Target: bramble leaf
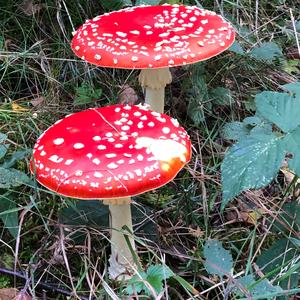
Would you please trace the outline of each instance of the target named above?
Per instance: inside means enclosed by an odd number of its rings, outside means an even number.
[[[13,168],[7,169],[0,167],[0,188],[7,189],[7,188],[20,186],[21,184],[28,183],[30,180],[28,176],[24,173]]]
[[[240,141],[230,148],[225,157],[221,166],[222,174],[223,195],[222,210],[230,200],[241,192],[251,188],[260,188],[268,184],[276,175],[283,161],[285,154],[284,146],[280,139],[274,134],[265,134],[264,131],[259,131],[254,134],[250,134],[248,138]]]
[[[278,58],[283,57],[283,55],[282,51],[276,43],[272,42],[267,42],[263,43],[258,47],[253,48],[250,52],[250,56],[251,56],[258,60],[267,62],[271,63],[274,59],[280,57]]]
[[[300,111],[300,97],[293,97],[287,93],[269,92],[263,92],[256,95],[255,99],[256,103],[257,111],[266,119],[277,125],[281,129],[285,132],[288,132],[295,129],[300,123],[300,117],[299,119]]]
[[[205,260],[204,266],[208,273],[212,275],[219,275],[220,277],[225,276],[232,273],[233,264],[232,257],[231,253],[228,250],[224,249],[220,241],[214,240],[208,240],[205,245],[204,248],[204,257],[206,261]]]

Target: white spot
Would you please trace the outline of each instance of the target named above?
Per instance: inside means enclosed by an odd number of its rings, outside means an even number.
[[[69,165],[75,160],[71,159],[68,159],[65,161],[65,165]]]
[[[93,139],[95,141],[100,141],[101,139],[101,137],[99,136],[94,136]]]
[[[99,54],[97,54],[93,57],[97,60],[101,60],[101,55]]]
[[[92,161],[94,164],[99,165],[100,164],[100,160],[98,158],[94,158]]]
[[[75,176],[82,176],[83,175],[83,171],[82,170],[78,170],[75,172]]]
[[[76,149],[80,149],[84,148],[84,144],[80,143],[76,143],[72,146]]]
[[[202,41],[198,41],[197,44],[202,47],[204,46],[204,42]]]
[[[149,128],[150,127],[154,127],[155,126],[154,121],[153,123],[152,121],[148,123]]]
[[[90,153],[89,152],[86,156],[90,159],[93,155]]]
[[[117,156],[115,153],[109,153],[105,155],[107,158],[113,158]]]
[[[111,163],[106,166],[110,169],[114,169],[118,168],[118,165],[114,163]]]
[[[76,51],[80,50],[80,46],[77,45],[75,48]]]
[[[52,155],[49,159],[51,161],[55,163],[59,163],[63,161],[65,159],[61,158],[58,158],[60,157],[56,155]]]
[[[129,32],[136,35],[138,35],[140,34],[140,31],[137,30],[133,30]]]
[[[117,31],[116,34],[121,37],[126,37],[127,35],[128,34],[123,32]]]
[[[125,131],[130,129],[130,127],[126,125],[122,126],[121,129]]]
[[[95,176],[93,177],[99,178],[103,177],[103,174],[97,171],[96,172],[95,171],[93,175]]]
[[[135,162],[135,160],[134,159],[130,159],[128,163],[130,164],[134,164]]]
[[[137,157],[138,162],[139,161],[143,161],[144,158],[143,155],[139,154]]]
[[[64,141],[64,139],[62,138],[57,138],[52,142],[56,145],[61,145]]]
[[[207,24],[208,22],[208,20],[206,19],[202,20],[201,21],[202,24]]]
[[[131,60],[134,61],[138,61],[138,57],[136,56],[132,56]]]
[[[170,133],[170,128],[167,127],[163,127],[162,130],[163,133],[166,134]]]
[[[41,156],[45,156],[46,154],[46,153],[43,149],[40,153]]]
[[[106,146],[104,145],[99,145],[98,144],[97,149],[101,150],[105,150],[106,148]]]
[[[115,148],[122,148],[124,146],[121,144],[115,144]]]

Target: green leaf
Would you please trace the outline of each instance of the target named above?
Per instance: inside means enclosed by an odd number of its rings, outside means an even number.
[[[257,259],[256,263],[263,274],[267,275],[270,280],[276,277],[277,281],[283,289],[292,289],[298,287],[299,274],[299,270],[298,272],[294,270],[290,272],[291,268],[294,267],[297,262],[297,258],[300,254],[299,249],[292,243],[287,239],[280,239],[273,244],[270,248],[262,252],[262,253]]]
[[[300,83],[299,81],[297,82],[290,83],[288,84],[282,85],[282,88],[295,94],[298,99],[300,96]]]
[[[8,150],[10,145],[8,144],[3,144],[1,145],[0,143],[0,159],[4,157],[6,155],[7,151]]]
[[[209,98],[211,98],[213,103],[219,105],[228,106],[232,104],[233,102],[231,92],[229,89],[222,87],[218,87],[209,91]]]
[[[299,119],[300,111],[300,97],[293,97],[287,93],[269,92],[263,92],[256,95],[255,99],[258,112],[265,118],[275,124],[286,133],[296,128],[300,123],[300,117]]]
[[[160,1],[161,0],[137,0],[135,5],[137,6],[140,5],[159,5]]]
[[[237,140],[244,139],[250,132],[250,128],[246,128],[248,127],[242,122],[235,121],[235,122],[226,123],[223,128],[221,134],[224,139],[233,140]]]
[[[294,202],[286,203],[284,204],[278,216],[275,221],[273,226],[273,230],[276,232],[289,234],[291,229],[292,228],[295,232],[299,232],[300,230],[300,204],[296,202],[298,201],[292,201]]]
[[[254,274],[250,274],[240,278],[237,280],[238,282],[243,288],[245,290],[253,297],[258,296],[262,296],[268,299],[271,295],[270,294],[278,292],[282,292],[282,288],[278,286],[273,286],[267,279],[259,280],[256,281],[253,275]],[[242,289],[239,290],[235,289],[235,293],[239,295],[243,295],[244,294]]]
[[[1,167],[6,168],[10,168],[14,165],[19,161],[30,155],[31,155],[32,151],[29,149],[25,150],[22,150],[16,151],[10,156],[6,159],[5,160]]]
[[[230,200],[241,192],[251,188],[260,188],[268,184],[276,175],[283,161],[285,154],[283,144],[280,139],[273,134],[265,134],[261,131],[256,134],[250,134],[248,138],[240,141],[229,149],[229,150],[226,154],[221,166],[223,195],[222,210]]]
[[[21,185],[30,181],[29,177],[24,173],[15,169],[11,168],[10,169],[6,169],[2,167],[0,167],[0,188],[5,189],[7,189],[12,187],[16,187]]]
[[[250,52],[250,56],[258,60],[263,61],[270,63],[275,59],[278,58],[282,58],[283,56],[282,50],[279,47],[276,43],[272,42],[264,42],[266,43],[262,43],[260,46],[253,48]]]
[[[96,89],[88,82],[83,82],[81,86],[77,87],[74,102],[75,105],[79,105],[88,104],[92,102],[97,99],[99,99],[102,93],[102,89],[100,88]]]
[[[245,54],[245,52],[241,45],[236,41],[234,41],[234,42],[228,50],[234,52],[238,54],[243,55]]]
[[[138,293],[142,291],[144,291],[147,295],[151,296],[152,295],[151,291],[143,281],[143,280],[148,282],[150,284],[157,294],[161,293],[163,289],[163,282],[167,279],[174,275],[174,274],[167,266],[159,264],[155,265],[153,265],[149,266],[146,272],[143,272],[138,275],[134,275],[128,282],[128,285],[126,289],[126,292],[131,295],[133,294],[134,290]]]
[[[208,273],[212,275],[218,275],[221,277],[229,275],[227,274],[232,274],[233,262],[231,253],[227,250],[224,249],[220,241],[214,240],[209,240],[205,243],[204,250],[204,255],[205,261],[204,266]]]
[[[7,137],[7,135],[5,134],[0,133],[0,143],[4,143],[6,141]]]
[[[283,143],[285,146],[286,151],[292,154],[294,156],[288,160],[288,164],[290,169],[300,177],[300,127],[299,125],[296,129],[286,135],[283,140]]]
[[[13,202],[11,195],[7,193],[3,195],[0,195],[0,219],[1,219],[3,223],[5,228],[9,230],[10,234],[15,238],[17,238],[18,230],[19,226],[18,219],[18,211],[13,209],[16,209],[16,204],[14,200]]]

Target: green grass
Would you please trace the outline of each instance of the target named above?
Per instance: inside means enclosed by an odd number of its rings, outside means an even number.
[[[286,204],[297,200],[293,195],[298,190],[281,175],[264,189],[244,193],[226,207],[224,213],[220,211],[221,198],[220,165],[230,143],[222,137],[221,130],[226,122],[242,120],[253,113],[253,97],[259,92],[265,90],[280,90],[280,85],[300,79],[300,71],[286,72],[284,63],[295,59],[288,56],[291,50],[297,48],[291,20],[291,10],[296,21],[300,18],[296,1],[212,1],[200,1],[204,7],[222,14],[231,20],[238,33],[237,40],[245,51],[245,56],[228,51],[202,64],[173,69],[173,84],[167,87],[166,112],[177,118],[188,131],[193,141],[193,156],[191,161],[175,180],[167,186],[136,198],[137,203],[141,203],[149,208],[148,213],[153,221],[155,230],[147,234],[150,224],[144,219],[145,234],[139,235],[138,247],[143,267],[163,262],[186,283],[171,277],[163,294],[166,299],[238,299],[226,287],[228,280],[220,284],[221,279],[208,273],[204,267],[203,248],[207,239],[212,238],[221,241],[226,249],[231,250],[235,272],[255,272],[262,277],[256,259],[282,237],[300,238],[290,224],[276,232],[270,227],[278,218],[277,212]],[[79,111],[89,107],[110,105],[117,102],[121,88],[126,84],[131,85],[141,99],[142,91],[138,84],[136,71],[116,70],[97,68],[76,58],[70,49],[73,27],[77,28],[84,20],[109,10],[104,1],[61,1],[61,9],[56,1],[34,1],[37,11],[33,14],[24,12],[20,1],[9,1],[0,5],[0,132],[7,134],[10,147],[5,159],[18,150],[31,149],[39,135],[58,119],[72,112]],[[59,223],[60,211],[72,205],[73,200],[58,196],[33,182],[8,190],[0,189],[1,195],[9,191],[18,210],[20,234],[15,240],[0,221],[0,267],[27,272],[32,280],[27,290],[37,297],[41,297],[42,289],[34,284],[40,281],[88,297],[96,296],[100,299],[112,299],[114,294],[121,297],[126,286],[110,281],[106,271],[109,248],[107,237],[108,231],[99,225],[63,226]],[[275,42],[282,50],[283,57],[268,63],[256,60],[247,53],[254,47],[269,41]],[[85,105],[74,105],[76,90],[84,82],[103,91],[100,98]],[[221,87],[229,89],[233,100],[227,105],[216,104],[212,98],[203,98],[201,82],[209,94],[214,88]],[[29,175],[29,156],[13,164],[15,168]],[[0,288],[15,286],[12,277],[0,274]],[[262,213],[253,224],[244,216],[260,209]],[[276,272],[277,282],[286,275],[284,260]],[[202,294],[196,297],[188,288],[187,282]],[[65,299],[59,292],[46,293],[56,299]],[[297,266],[299,257],[295,256],[291,266]],[[199,113],[195,118],[190,113],[196,109]],[[196,1],[188,0],[183,3],[195,5]],[[15,104],[20,105],[24,110],[16,111]],[[24,281],[18,280],[18,287],[24,287]],[[34,101],[38,98],[43,99],[37,106]],[[269,272],[265,276],[273,278]]]

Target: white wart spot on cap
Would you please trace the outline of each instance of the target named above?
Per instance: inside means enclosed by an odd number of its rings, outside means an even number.
[[[74,149],[80,149],[84,148],[84,144],[80,143],[76,143],[73,145]]]

